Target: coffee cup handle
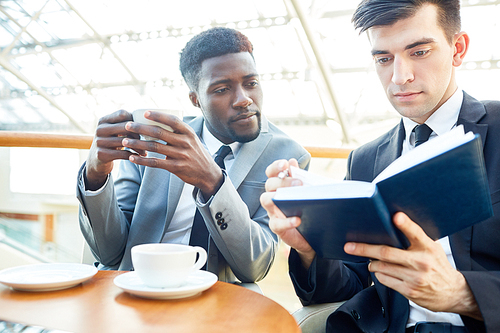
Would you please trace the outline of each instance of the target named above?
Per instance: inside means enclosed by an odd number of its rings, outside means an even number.
[[[192,271],[198,270],[204,266],[207,260],[207,254],[204,248],[197,246],[196,247],[195,245],[194,250],[199,254],[198,259],[192,268]]]

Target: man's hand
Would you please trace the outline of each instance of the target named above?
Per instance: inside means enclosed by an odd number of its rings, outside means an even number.
[[[271,230],[276,234],[287,244],[296,250],[301,258],[303,266],[308,269],[315,256],[315,252],[301,234],[297,231],[296,227],[300,225],[301,221],[300,217],[293,217],[287,218],[275,204],[272,200],[275,194],[276,189],[280,187],[298,186],[303,185],[301,181],[290,177],[278,178],[279,173],[283,171],[288,170],[290,165],[298,167],[298,163],[294,158],[288,161],[284,160],[277,160],[267,167],[266,172],[268,179],[266,182],[266,192],[262,194],[260,200],[262,205],[266,210],[270,218],[269,225]]]
[[[130,155],[136,154],[129,151],[123,150],[122,139],[126,137],[138,139],[139,135],[131,133],[125,129],[125,124],[132,119],[132,115],[126,111],[120,110],[109,115],[102,117],[99,121],[94,138],[89,153],[86,164],[86,172],[85,176],[86,188],[90,190],[96,190],[104,185],[108,175],[112,170],[113,166],[113,161],[119,159],[128,159]],[[141,150],[136,150],[137,154],[141,154],[145,155],[145,151]]]
[[[146,141],[130,138],[125,138],[122,142],[123,146],[130,148],[136,151],[146,151],[155,152],[166,156],[166,159],[162,159],[132,155],[128,156],[130,161],[139,165],[165,169],[174,174],[184,181],[200,189],[204,197],[208,198],[217,192],[223,181],[223,175],[220,167],[216,164],[203,145],[194,131],[177,117],[159,112],[149,111],[145,111],[145,118],[168,125],[173,129],[173,133],[157,126],[145,125],[133,122],[129,122],[125,125],[125,129],[130,132],[150,136],[164,141],[168,144],[154,141]]]
[[[380,283],[399,292],[408,299],[425,308],[437,312],[450,312],[469,316],[479,320],[483,320],[474,297],[463,275],[451,266],[441,245],[427,236],[423,230],[403,213],[397,213],[394,217],[394,223],[404,234],[410,242],[410,247],[405,250],[382,245],[373,245],[358,243],[345,243],[345,253],[374,259],[368,265],[369,270],[374,273]]]

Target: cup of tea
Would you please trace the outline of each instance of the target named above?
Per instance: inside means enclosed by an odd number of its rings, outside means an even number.
[[[162,123],[151,120],[144,117],[144,112],[149,111],[162,112],[168,114],[173,115],[181,119],[182,119],[182,113],[180,110],[158,109],[137,109],[132,112],[134,122],[136,122],[147,125],[151,125],[158,126],[172,132],[173,131],[171,127]],[[140,136],[145,140],[156,140],[158,139],[153,137],[142,135]]]
[[[133,266],[139,277],[146,286],[154,288],[174,288],[179,287],[187,282],[188,277],[191,272],[198,270],[206,263],[207,257],[206,251],[201,247],[178,244],[160,243],[154,243],[150,244],[143,244],[132,247],[131,254]]]

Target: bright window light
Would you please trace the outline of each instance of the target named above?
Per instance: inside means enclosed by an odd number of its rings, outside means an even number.
[[[44,148],[10,148],[10,191],[14,193],[47,194],[54,194],[73,195],[75,192],[76,176],[79,169],[79,151],[72,149]]]

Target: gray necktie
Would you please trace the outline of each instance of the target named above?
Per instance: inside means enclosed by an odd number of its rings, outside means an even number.
[[[429,126],[424,123],[424,124],[419,125],[415,126],[414,130],[415,134],[415,147],[416,147],[425,142],[429,139],[430,135],[433,131],[432,130]]]

